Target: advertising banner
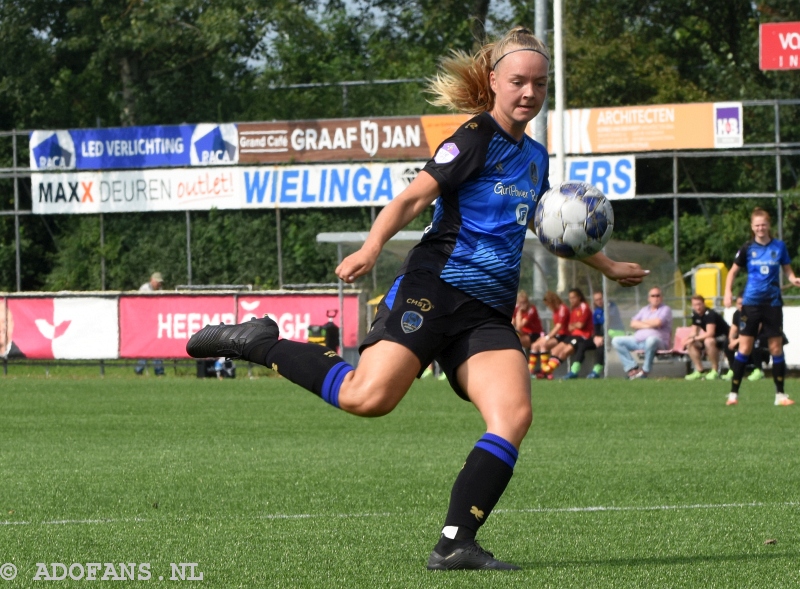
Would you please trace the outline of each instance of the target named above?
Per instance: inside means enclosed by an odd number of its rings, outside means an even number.
[[[230,295],[223,296],[135,295],[121,297],[119,303],[119,315],[120,335],[119,354],[121,358],[188,358],[185,348],[189,338],[207,324],[236,324],[234,297]]]
[[[607,156],[605,157],[570,157],[565,159],[567,179],[580,181],[589,183],[595,186],[605,194],[609,200],[633,199],[636,195],[636,169],[634,156]]]
[[[329,313],[335,313],[334,323],[341,326],[338,297],[331,295],[299,295],[265,296],[240,296],[238,300],[238,322],[246,321],[254,317],[262,317],[265,313],[275,320],[279,325],[282,337],[296,341],[307,341],[309,325],[323,325],[327,323]],[[359,317],[358,298],[354,295],[344,295],[344,314],[346,319],[342,335],[345,348],[358,346],[359,328]]]
[[[90,214],[103,213],[224,209],[385,206],[412,181],[424,164],[420,162],[386,164],[374,163],[259,167],[154,169],[137,171],[32,173],[32,210],[34,214]]]
[[[419,117],[386,117],[243,123],[238,123],[239,143],[239,163],[290,163],[386,160],[426,160],[430,158],[439,144],[456,130],[459,124],[468,119],[468,115],[428,115]]]
[[[564,114],[564,131],[565,153],[578,154],[724,148],[734,148],[743,146],[743,120],[741,103],[696,103],[568,110]],[[548,140],[552,154],[552,125],[548,125]]]
[[[200,124],[196,125],[160,126],[44,131],[33,131],[29,136],[31,170],[94,170],[133,169],[188,166],[229,165],[238,163],[238,136],[235,124]]]
[[[67,297],[63,298],[7,298],[6,350],[8,358],[53,359],[112,359],[117,357],[119,335],[116,298],[82,297]]]
[[[759,64],[761,70],[781,70],[800,69],[800,22],[785,22],[781,23],[765,23],[759,25]]]
[[[139,295],[121,296],[119,303],[120,343],[119,352],[120,358],[188,358],[185,348],[189,338],[207,324],[232,324],[267,314],[278,322],[283,338],[304,342],[308,340],[308,325],[325,325],[329,309],[338,311],[338,296],[326,294],[312,295],[299,294],[270,296],[260,295],[240,297],[237,302],[234,296],[201,295],[197,296],[175,295]],[[345,311],[346,321],[343,335],[345,346],[355,347],[358,339],[358,300],[356,295],[345,296]]]
[[[424,166],[425,162],[381,163],[259,167],[239,168],[241,175],[242,208],[284,208],[374,206],[385,206],[405,189]]]

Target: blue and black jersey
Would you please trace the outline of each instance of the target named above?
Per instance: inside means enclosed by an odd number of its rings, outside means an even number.
[[[781,267],[790,264],[791,260],[784,242],[777,239],[772,239],[767,244],[763,245],[751,240],[744,245],[737,253],[734,263],[748,273],[748,277],[743,295],[743,305],[758,305],[783,306],[779,279]]]
[[[548,154],[544,147],[526,135],[518,142],[502,129],[490,114],[482,113],[469,120],[439,146],[434,157],[424,168],[438,183],[442,194],[437,200],[431,225],[427,228],[421,241],[409,253],[399,274],[412,270],[422,269],[432,272],[448,283],[510,317],[514,309],[519,280],[521,257],[527,225],[541,194],[549,188],[548,173]]]

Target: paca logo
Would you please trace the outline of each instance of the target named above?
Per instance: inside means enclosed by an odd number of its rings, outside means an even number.
[[[75,149],[73,139],[67,130],[59,131],[32,131],[30,138],[30,164],[32,170],[63,170],[75,168]]]
[[[239,154],[238,149],[238,132],[235,124],[223,124],[219,125],[207,124],[198,124],[195,129],[191,139],[190,160],[192,165],[228,165],[238,163]]]

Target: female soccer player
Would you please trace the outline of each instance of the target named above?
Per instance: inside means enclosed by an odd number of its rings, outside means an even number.
[[[786,366],[783,351],[783,319],[781,290],[779,280],[781,267],[789,282],[800,287],[800,280],[791,268],[789,254],[783,241],[771,238],[770,214],[758,207],[751,212],[751,239],[738,252],[727,277],[724,298],[724,307],[731,307],[733,282],[739,271],[743,269],[747,272],[747,280],[743,295],[743,300],[739,344],[732,368],[733,376],[727,405],[737,405],[738,393],[744,371],[753,348],[755,338],[760,335],[767,338],[773,365],[772,372],[776,389],[775,406],[791,406],[795,402],[785,394],[784,385]]]
[[[473,57],[457,52],[443,61],[441,74],[430,84],[436,103],[475,115],[442,144],[413,182],[379,214],[361,249],[345,258],[335,271],[338,277],[349,284],[370,271],[387,241],[438,198],[431,225],[408,256],[378,310],[370,332],[360,346],[361,358],[356,369],[322,346],[279,340],[278,326],[268,317],[233,326],[207,326],[191,338],[186,349],[192,357],[236,356],[271,367],[334,406],[359,416],[382,416],[393,410],[425,367],[436,358],[457,395],[473,403],[486,423],[486,433],[479,439],[456,478],[440,538],[428,560],[428,569],[514,569],[519,567],[500,561],[477,544],[474,537],[503,493],[511,477],[521,443],[531,423],[530,376],[511,318],[517,294],[523,239],[539,195],[548,188],[548,151],[525,134],[526,127],[542,107],[548,84],[549,55],[546,46],[526,28],[514,28],[496,43],[486,45]],[[636,264],[616,262],[599,253],[585,262],[625,286],[638,284],[647,273]]]
[[[577,350],[581,350],[581,357],[575,359],[565,379],[577,378],[581,363],[590,343],[593,347],[592,339],[594,330],[592,311],[579,288],[572,288],[568,294],[571,308],[569,317],[568,330],[568,335],[560,339],[559,343],[552,349],[548,364],[552,372],[565,360]]]
[[[552,312],[552,329],[543,335],[532,344],[531,352],[537,356],[538,369],[534,369],[534,376],[539,379],[547,378],[552,380],[553,376],[551,367],[548,363],[550,350],[560,343],[560,338],[569,334],[568,326],[570,310],[554,291],[546,291],[544,298],[544,302]]]

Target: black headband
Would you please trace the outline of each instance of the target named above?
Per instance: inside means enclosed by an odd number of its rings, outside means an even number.
[[[549,57],[543,52],[537,49],[531,48],[519,48],[521,49],[516,49],[508,52],[504,54],[494,62],[492,66],[492,70],[494,70],[499,62],[506,56],[512,53],[523,51],[529,51],[541,54],[543,56],[549,61]]]

